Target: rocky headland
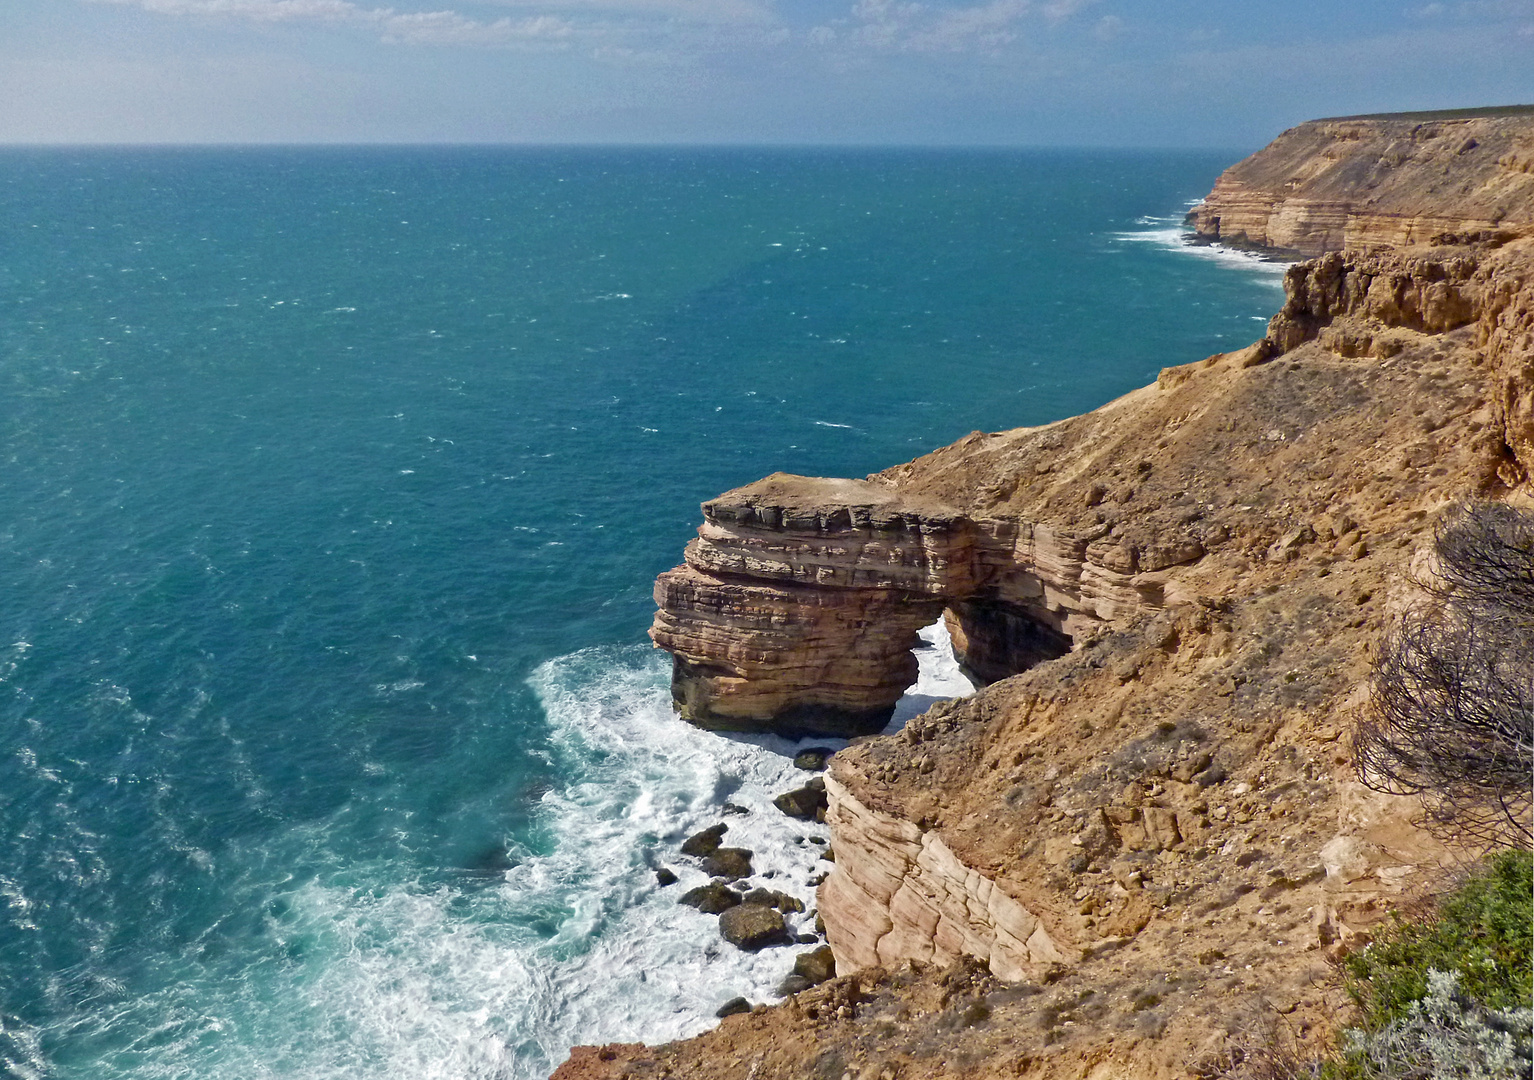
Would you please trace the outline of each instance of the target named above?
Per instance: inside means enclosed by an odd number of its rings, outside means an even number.
[[[1523,237],[1534,231],[1534,106],[1512,106],[1492,110],[1349,117],[1310,121],[1284,132],[1267,147],[1225,171],[1208,197],[1188,217],[1198,236],[1207,240],[1305,258],[1341,249],[1369,250],[1448,241]]]
[[[1531,502],[1534,461],[1534,197],[1528,165],[1534,115],[1455,119],[1470,150],[1401,158],[1386,194],[1415,192],[1410,230],[1383,209],[1356,229],[1348,212],[1301,235],[1242,228],[1247,240],[1326,252],[1287,271],[1285,305],[1251,347],[1164,369],[1157,381],[1089,413],[1037,428],[981,433],[861,481],[776,475],[711,500],[683,564],[659,579],[654,640],[675,655],[674,695],[681,714],[705,726],[854,735],[878,730],[915,672],[909,649],[917,628],[944,617],[960,660],[984,690],[935,707],[892,736],[862,737],[830,759],[824,793],[835,861],[817,897],[837,976],[676,1044],[578,1047],[556,1077],[846,1077],[1195,1077],[1276,1029],[1302,1048],[1329,1039],[1347,1003],[1330,966],[1394,906],[1433,884],[1458,854],[1418,827],[1416,801],[1372,792],[1355,780],[1348,734],[1367,705],[1371,654],[1393,612],[1409,602],[1439,515],[1465,497]],[[1269,156],[1283,166],[1239,174],[1245,205],[1274,207],[1358,149],[1423,121],[1379,119],[1304,124],[1225,175],[1202,210],[1233,205],[1231,175]],[[1360,207],[1379,190],[1354,181],[1336,201]],[[1499,163],[1483,169],[1473,151],[1497,140]]]

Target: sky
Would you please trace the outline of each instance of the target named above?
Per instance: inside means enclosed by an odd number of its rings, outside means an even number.
[[[258,0],[0,0],[0,143],[509,143],[945,145],[1258,148],[1287,126],[1320,116],[1534,102],[1534,0],[1251,0]]]

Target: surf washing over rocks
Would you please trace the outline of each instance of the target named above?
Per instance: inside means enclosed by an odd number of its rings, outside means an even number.
[[[672,717],[666,659],[645,643],[653,581],[697,523],[699,500],[773,471],[860,476],[964,435],[1076,414],[1145,382],[1170,360],[1237,347],[1278,300],[1273,276],[1122,238],[1206,190],[1231,155],[893,151],[97,150],[0,151],[0,213],[40,225],[15,237],[0,303],[8,407],[0,413],[0,501],[10,509],[0,540],[0,1069],[25,1078],[542,1077],[577,1043],[698,1032],[728,997],[768,998],[804,947],[744,953],[722,941],[716,919],[676,902],[704,873],[677,850],[685,836],[723,820],[729,845],[753,851],[751,884],[797,897],[786,926],[809,934],[823,828],[783,816],[771,799],[805,782],[784,743],[709,735]],[[965,688],[927,656],[905,712]]]

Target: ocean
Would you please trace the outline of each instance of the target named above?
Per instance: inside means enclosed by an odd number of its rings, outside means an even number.
[[[402,148],[0,149],[0,1073],[13,1078],[529,1078],[545,1076],[575,1042],[674,1038],[704,1030],[729,996],[769,1001],[795,950],[740,954],[676,895],[705,878],[676,848],[688,833],[726,819],[731,843],[755,850],[756,882],[812,900],[824,828],[780,816],[770,797],[804,781],[784,741],[699,732],[670,713],[667,658],[646,641],[652,578],[678,561],[706,498],[774,471],[860,476],[980,430],[1037,424],[1090,409],[1178,364],[1254,341],[1282,298],[1277,267],[1181,241],[1180,218],[1238,152]],[[934,628],[920,654],[923,674],[895,724],[930,699],[968,691]]]

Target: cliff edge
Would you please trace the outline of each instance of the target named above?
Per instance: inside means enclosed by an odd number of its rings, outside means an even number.
[[[1197,235],[1210,241],[1271,251],[1287,256],[1310,257],[1342,249],[1366,250],[1499,237],[1506,239],[1534,234],[1534,106],[1515,106],[1486,110],[1312,120],[1284,132],[1267,147],[1227,169],[1206,199],[1188,215]]]
[[[939,704],[894,735],[859,739],[833,757],[825,786],[835,862],[817,897],[838,977],[675,1044],[578,1047],[555,1077],[839,1078],[1002,1077],[1184,1078],[1202,1075],[1278,1028],[1303,1051],[1328,1039],[1346,1006],[1329,966],[1458,854],[1417,827],[1417,803],[1363,789],[1353,777],[1348,734],[1367,703],[1370,653],[1393,613],[1413,599],[1413,573],[1441,512],[1462,498],[1534,499],[1534,239],[1494,235],[1388,251],[1341,250],[1289,268],[1285,304],[1253,346],[1164,370],[1158,380],[1092,412],[1041,427],[972,435],[924,457],[857,481],[778,474],[710,501],[683,564],[658,581],[655,640],[676,655],[674,690],[683,715],[709,726],[854,731],[876,724],[909,679],[913,630],[943,613],[961,661],[985,687],[970,698]]]

